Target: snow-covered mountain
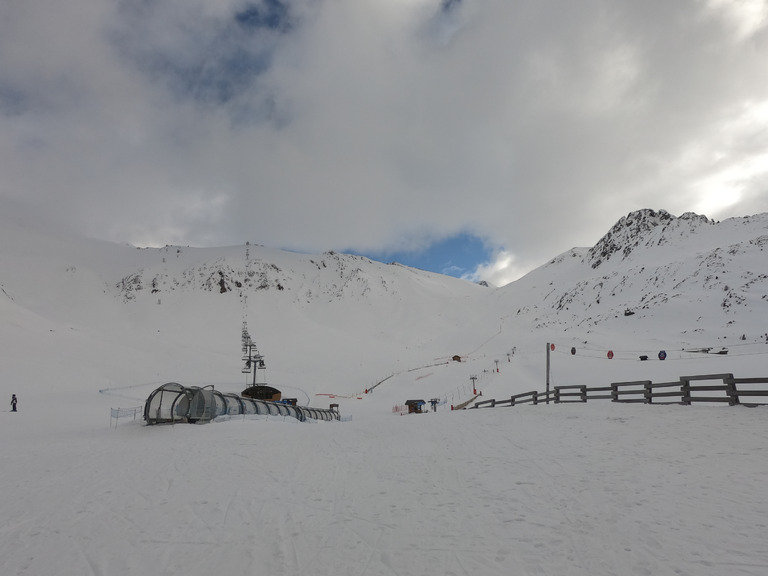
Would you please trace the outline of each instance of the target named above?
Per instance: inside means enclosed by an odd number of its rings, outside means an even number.
[[[734,341],[741,335],[749,342],[766,342],[766,328],[764,321],[768,312],[768,265],[764,251],[768,242],[768,214],[716,222],[688,212],[677,218],[664,211],[640,210],[624,217],[591,249],[576,248],[560,255],[515,283],[501,289],[497,298],[500,306],[507,300],[519,302],[517,315],[537,328],[554,328],[583,337],[594,331],[622,330],[628,326],[637,335],[660,335],[661,326],[673,325],[673,333],[666,336],[684,346],[692,341]]]
[[[535,349],[550,339],[572,345],[634,349],[647,344],[677,349],[708,346],[765,344],[767,338],[768,268],[763,251],[768,243],[768,213],[718,222],[688,212],[677,218],[664,211],[642,210],[624,216],[593,247],[568,250],[509,286],[494,289],[446,276],[344,254],[305,255],[253,245],[206,249],[171,246],[142,249],[28,230],[9,222],[2,229],[0,300],[4,317],[2,337],[14,347],[35,346],[54,338],[89,335],[98,345],[84,339],[80,353],[89,358],[98,348],[121,349],[128,363],[121,373],[135,381],[177,380],[220,382],[237,378],[239,335],[243,320],[276,371],[269,374],[297,383],[311,373],[315,384],[300,383],[303,388],[330,388],[356,394],[395,372],[460,355],[466,358],[492,355],[503,357],[512,349]],[[48,325],[48,333],[19,340],[18,329],[30,330]],[[631,332],[633,342],[617,342],[613,334]],[[353,365],[368,374],[361,381],[360,372],[343,369]],[[99,351],[99,358],[109,358],[109,352]]]
[[[176,292],[203,290],[220,294],[232,294],[242,298],[269,290],[285,291],[285,295],[294,304],[300,305],[337,300],[353,300],[397,297],[399,284],[426,284],[440,295],[448,292],[451,281],[444,278],[437,282],[426,273],[395,264],[386,265],[358,256],[328,252],[318,256],[306,255],[247,245],[246,246],[220,249],[213,254],[200,250],[168,246],[158,250],[145,250],[145,265],[121,279],[116,285],[126,302],[139,297],[158,297]]]
[[[624,217],[593,247],[568,250],[509,286],[491,288],[432,273],[341,254],[304,255],[251,245],[220,248],[138,248],[90,240],[37,223],[18,223],[0,212],[0,399],[18,395],[20,413],[0,412],[0,484],[6,489],[0,507],[0,566],[6,574],[361,574],[551,574],[633,576],[637,574],[762,575],[768,562],[764,544],[767,460],[760,457],[768,427],[763,408],[628,406],[606,402],[450,412],[479,393],[495,399],[545,387],[545,345],[556,344],[551,360],[552,385],[674,380],[682,375],[731,372],[740,377],[764,376],[768,351],[767,214],[714,222],[701,216],[641,210]],[[336,402],[351,422],[306,424],[244,419],[199,426],[143,427],[131,420],[108,432],[110,408],[140,406],[151,391],[168,380],[238,393],[252,377],[241,372],[241,330],[243,321],[266,359],[265,379],[301,403],[324,407]],[[445,401],[436,414],[402,417],[394,409],[413,397]],[[653,360],[663,348],[666,361]]]

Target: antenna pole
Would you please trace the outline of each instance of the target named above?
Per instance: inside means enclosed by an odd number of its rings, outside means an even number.
[[[254,346],[252,342],[249,342],[249,356],[251,360],[251,364],[253,372],[253,386],[256,387],[256,378],[257,368],[256,359],[252,351]]]
[[[546,347],[546,404],[549,404],[550,380],[550,348],[551,346],[549,342],[547,342]]]

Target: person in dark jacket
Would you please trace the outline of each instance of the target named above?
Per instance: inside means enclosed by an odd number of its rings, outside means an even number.
[[[17,411],[17,398],[15,394],[12,394],[11,404],[12,410],[10,411],[15,412]]]

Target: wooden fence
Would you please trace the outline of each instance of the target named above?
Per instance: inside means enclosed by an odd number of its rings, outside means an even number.
[[[646,380],[626,382],[616,382],[609,385],[592,387],[584,385],[556,386],[548,392],[540,392],[534,391],[518,394],[502,400],[493,399],[477,402],[470,409],[501,406],[513,406],[521,404],[564,403],[583,403],[589,400],[608,399],[614,402],[627,403],[662,404],[725,403],[736,405],[754,406],[768,404],[768,377],[748,378],[734,378],[733,374],[708,374],[706,375],[681,376],[678,381],[657,383]],[[711,382],[706,384],[699,384],[699,382]]]

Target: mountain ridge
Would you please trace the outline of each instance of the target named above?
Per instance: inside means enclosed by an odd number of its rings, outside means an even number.
[[[744,311],[746,315],[763,314],[768,310],[768,277],[764,272],[764,251],[768,243],[768,213],[717,222],[690,212],[676,219],[665,211],[641,210],[624,217],[591,249],[570,249],[517,281],[528,290],[536,286],[541,293],[539,301],[520,307],[519,314],[531,318],[538,327],[558,327],[567,330],[586,325],[592,328],[603,323],[610,325],[625,321],[625,316],[637,315],[632,322],[657,313],[681,314],[685,310],[692,316],[685,326],[694,330],[708,318],[718,330],[732,332],[735,324],[746,321],[738,311]],[[507,290],[514,293],[517,287],[514,282]],[[763,331],[754,335],[755,339],[762,338]]]
[[[251,245],[217,248],[139,248],[79,239],[74,241],[28,238],[20,227],[12,231],[13,242],[3,242],[0,252],[2,314],[7,324],[2,336],[11,356],[23,356],[23,350],[43,346],[58,350],[64,341],[74,342],[79,363],[88,363],[95,352],[107,359],[113,347],[125,348],[125,378],[146,379],[168,371],[172,380],[210,378],[229,372],[238,353],[241,323],[245,322],[280,379],[297,380],[314,373],[319,382],[334,381],[339,389],[360,390],[401,369],[450,360],[455,354],[471,360],[535,346],[546,340],[606,346],[613,334],[630,332],[641,346],[702,347],[726,342],[765,343],[768,290],[764,251],[768,245],[768,213],[718,222],[690,213],[677,219],[660,210],[632,212],[622,219],[592,248],[571,248],[507,286],[490,288],[452,277],[333,252],[308,255]],[[360,383],[346,367],[364,365],[371,381]],[[329,359],[328,365],[319,367],[312,361],[313,353]],[[535,373],[521,373],[519,384],[536,379]],[[45,378],[45,364],[34,368]],[[667,327],[659,333],[660,318]]]

